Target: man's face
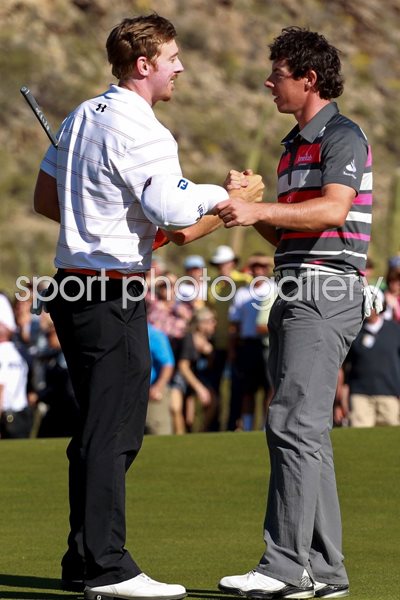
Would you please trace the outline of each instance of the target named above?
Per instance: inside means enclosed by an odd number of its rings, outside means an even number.
[[[230,273],[234,270],[235,266],[235,261],[227,261],[227,262],[219,264],[217,267],[220,274],[225,275]]]
[[[151,66],[152,70],[149,81],[151,83],[152,97],[152,102],[153,106],[158,100],[167,101],[171,99],[174,88],[174,82],[176,78],[184,69],[182,64],[178,57],[178,47],[174,39],[161,45],[159,54]]]
[[[215,332],[217,321],[214,315],[210,314],[210,315],[205,316],[199,321],[198,326],[198,330],[204,333],[206,336],[211,337]]]
[[[259,263],[255,263],[251,265],[250,270],[253,276],[256,277],[263,277],[267,276],[269,270],[269,266],[265,264]]]
[[[264,83],[265,87],[271,90],[272,95],[279,112],[287,114],[295,114],[302,110],[307,99],[306,87],[307,83],[307,77],[303,77],[299,79],[294,79],[288,66],[286,60],[277,60],[272,63],[272,71]]]
[[[203,273],[203,268],[201,267],[194,267],[192,268],[187,268],[186,270],[186,274],[187,276],[192,278],[197,281],[199,281]]]

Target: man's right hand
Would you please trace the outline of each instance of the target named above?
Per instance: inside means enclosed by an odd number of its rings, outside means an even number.
[[[233,198],[220,202],[215,206],[214,211],[220,218],[223,221],[226,228],[230,228],[236,226],[246,226],[253,225],[261,219],[260,209],[264,207],[252,206],[251,207],[249,202],[244,202],[240,195],[239,198]]]
[[[246,171],[240,172],[233,170],[229,172],[224,183],[224,186],[227,190],[231,198],[239,198],[246,202],[261,202],[263,199],[263,192],[265,188],[261,175],[257,174],[253,174],[252,170],[248,169]]]

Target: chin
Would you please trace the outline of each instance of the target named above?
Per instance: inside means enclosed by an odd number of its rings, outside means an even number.
[[[286,107],[282,106],[277,106],[277,110],[282,114],[292,114],[293,112],[293,111]]]
[[[167,89],[161,97],[160,100],[166,102],[170,100],[171,100],[173,93],[172,95],[172,91],[168,90]]]

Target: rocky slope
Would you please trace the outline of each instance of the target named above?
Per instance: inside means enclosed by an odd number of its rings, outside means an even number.
[[[18,91],[22,84],[30,87],[54,128],[77,103],[105,88],[112,79],[103,48],[110,29],[122,18],[154,10],[171,19],[176,25],[182,60],[186,69],[179,79],[173,101],[155,108],[159,117],[179,139],[181,161],[185,174],[197,181],[221,182],[230,167],[243,168],[250,163],[255,164],[267,183],[266,199],[274,197],[276,161],[280,152],[280,139],[293,123],[292,117],[278,114],[263,84],[269,65],[267,44],[287,25],[306,26],[320,31],[341,50],[346,81],[345,92],[339,102],[341,109],[364,128],[372,143],[375,160],[375,211],[372,253],[382,271],[388,255],[399,249],[399,235],[390,231],[392,188],[400,150],[400,60],[400,6],[397,0],[302,0],[282,0],[275,2],[263,0],[97,0],[3,0],[0,9],[0,38],[2,85],[0,89],[0,193],[0,286],[12,292],[16,275],[50,274],[57,227],[31,212],[31,199],[37,170],[48,141]],[[193,244],[189,251],[209,254],[210,245],[233,241],[226,231],[220,230],[209,240]],[[245,233],[244,257],[256,249],[266,247],[260,237],[249,229]],[[173,246],[163,251],[169,262],[181,264]]]

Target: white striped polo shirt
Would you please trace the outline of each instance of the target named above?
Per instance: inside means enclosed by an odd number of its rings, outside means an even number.
[[[60,230],[56,253],[55,264],[57,268],[78,268],[116,270],[127,273],[148,270],[151,264],[152,245],[157,227],[149,222],[142,210],[140,202],[143,186],[149,177],[156,174],[182,174],[179,162],[177,144],[170,131],[158,121],[151,106],[139,94],[113,84],[106,92],[81,104],[65,119],[58,133],[59,143],[58,149],[50,146],[41,164],[41,169],[56,178],[61,217]]]
[[[371,231],[372,213],[372,156],[366,137],[358,125],[339,113],[336,103],[332,102],[327,105],[300,131],[297,125],[283,141],[285,148],[278,167],[278,202],[287,204],[300,202],[321,196],[321,189],[325,184],[336,183],[352,187],[357,193],[343,226],[322,231],[298,231],[278,228],[279,242],[275,255],[275,268],[309,268],[331,273],[364,273]]]

